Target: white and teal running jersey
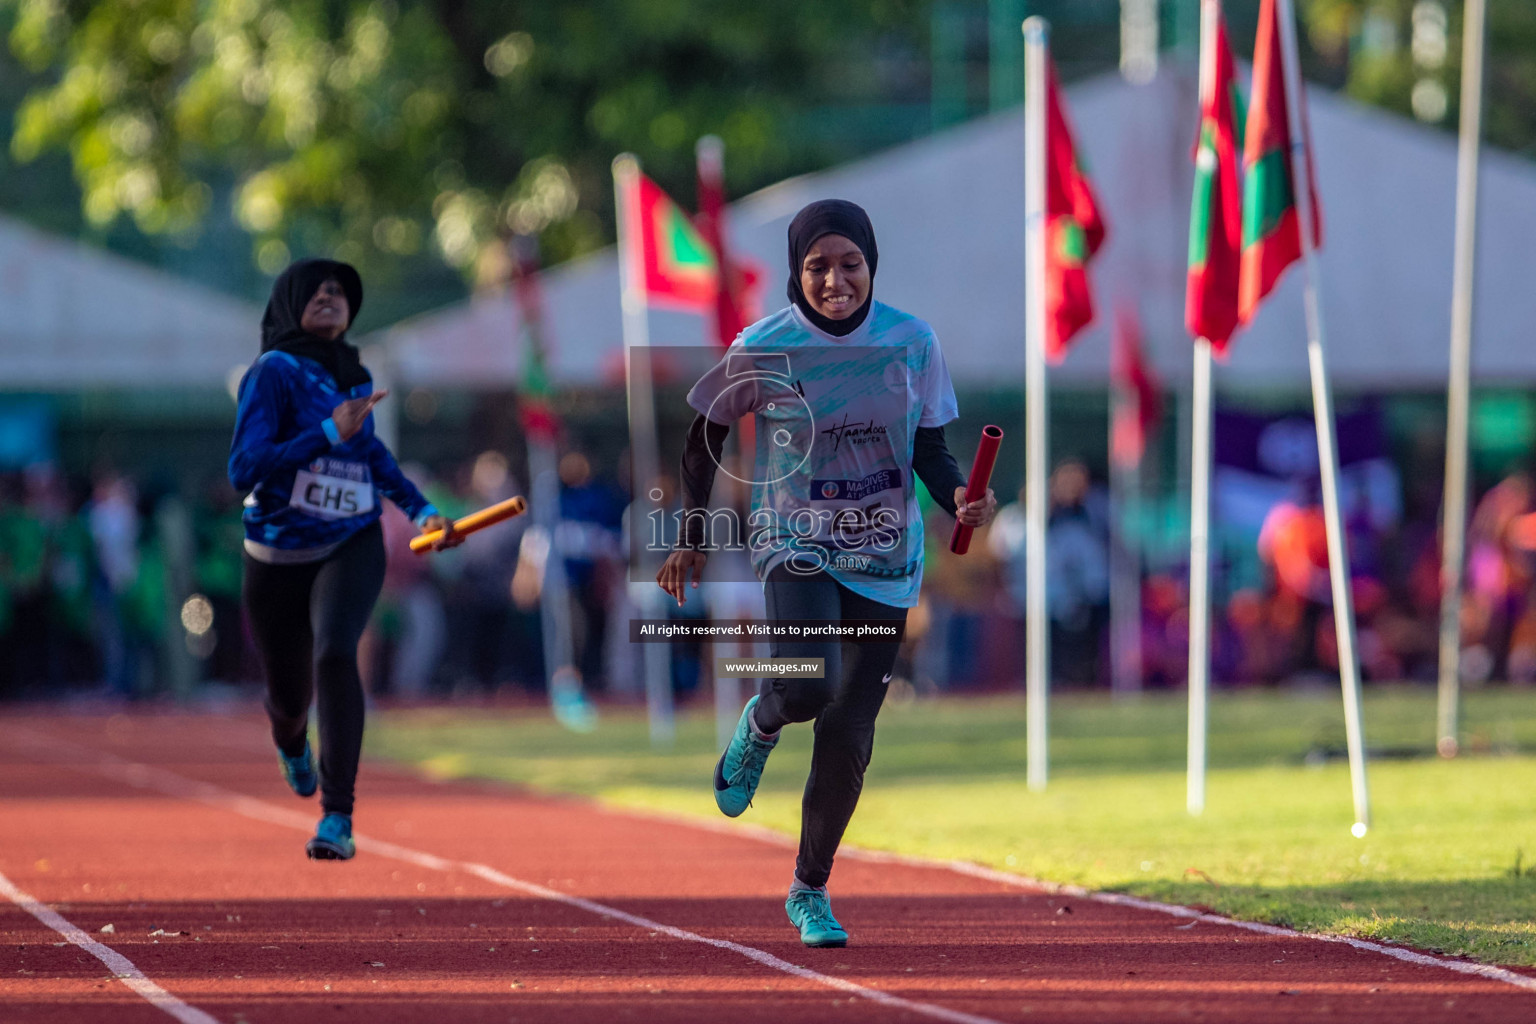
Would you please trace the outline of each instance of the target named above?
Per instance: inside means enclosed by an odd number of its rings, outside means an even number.
[[[762,580],[779,563],[806,574],[823,569],[854,592],[894,607],[915,607],[922,578],[923,529],[912,466],[915,429],[942,426],[957,417],[957,402],[939,344],[928,323],[875,301],[863,325],[845,337],[834,337],[812,326],[793,305],[748,327],[687,395],[690,406],[717,424],[732,425],[748,413],[755,414],[756,459],[751,471],[752,509],[746,531],[757,576]]]

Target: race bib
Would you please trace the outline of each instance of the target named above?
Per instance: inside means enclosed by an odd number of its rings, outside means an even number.
[[[315,518],[330,520],[349,518],[372,511],[374,504],[374,490],[369,467],[363,463],[326,458],[314,461],[296,474],[289,505]]]
[[[868,550],[872,553],[890,553],[899,545],[905,525],[903,521],[906,503],[902,472],[895,469],[882,469],[857,480],[815,479],[811,480],[811,508],[816,510],[819,528],[816,540],[826,546],[844,550]]]

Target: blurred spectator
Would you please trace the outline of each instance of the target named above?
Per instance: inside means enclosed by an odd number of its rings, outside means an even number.
[[[373,627],[364,642],[368,655],[371,692],[409,699],[425,697],[430,691],[446,646],[447,618],[440,595],[433,579],[430,556],[419,555],[410,549],[409,541],[421,531],[391,502],[385,506],[381,519],[387,560],[385,577]],[[403,469],[411,480],[422,482],[427,477],[418,466]],[[389,657],[380,649],[388,646]]]
[[[509,681],[533,691],[543,688],[540,630],[536,609],[531,613],[514,603],[513,585],[528,519],[520,516],[496,527],[469,536],[458,554],[458,572],[449,590],[449,633],[454,679],[488,694]],[[478,509],[504,500],[520,490],[504,455],[497,451],[484,451],[475,459],[469,472],[467,506]]]
[[[46,528],[41,517],[23,501],[23,482],[17,474],[0,477],[0,636],[4,640],[0,663],[0,687],[12,691],[48,676],[48,591],[46,586],[45,545]]]
[[[97,476],[86,515],[97,567],[96,606],[96,630],[101,649],[103,681],[108,692],[118,696],[132,696],[136,689],[141,649],[135,621],[130,612],[130,594],[139,578],[139,520],[136,505],[136,490],[129,480],[110,471],[104,471]]]
[[[995,525],[976,531],[967,555],[961,558],[948,553],[948,544],[956,521],[934,504],[925,521],[925,570],[923,600],[927,605],[921,631],[924,640],[918,654],[919,674],[950,690],[977,686],[988,677],[983,629],[986,616],[996,610],[998,563],[991,550],[989,532]]]
[[[564,558],[572,605],[573,644],[584,690],[594,694],[607,688],[604,652],[613,593],[623,578],[621,541],[622,517],[627,502],[617,487],[594,477],[588,457],[575,450],[562,455],[559,463],[561,520],[554,539],[554,547]]]
[[[1101,663],[1102,632],[1107,619],[1109,583],[1108,534],[1101,502],[1095,500],[1087,467],[1074,459],[1058,466],[1049,480],[1050,507],[1046,533],[1046,570],[1047,604],[1051,628],[1052,678],[1078,683],[1092,683],[1105,679]],[[1001,509],[991,528],[991,547],[1003,564],[1007,591],[1020,617],[1026,613],[1028,593],[1025,559],[1025,494],[1021,489],[1018,501]]]
[[[1273,571],[1277,591],[1274,608],[1274,622],[1292,642],[1285,667],[1286,674],[1318,671],[1325,664],[1321,646],[1330,643],[1320,635],[1331,606],[1331,595],[1325,518],[1314,490],[1307,490],[1296,498],[1275,504],[1265,519],[1258,543],[1260,555]]]
[[[1517,527],[1520,517],[1530,513],[1536,496],[1530,476],[1517,471],[1488,491],[1474,509],[1469,527],[1466,550],[1466,570],[1462,617],[1464,673],[1478,680],[1507,675],[1508,658],[1517,625],[1524,614],[1532,583],[1529,554],[1520,548]],[[1520,665],[1525,673],[1528,658],[1524,651],[1527,631],[1522,631]]]

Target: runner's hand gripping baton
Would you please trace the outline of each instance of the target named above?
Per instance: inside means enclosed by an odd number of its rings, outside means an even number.
[[[964,497],[967,504],[985,497],[1003,433],[1000,427],[989,425],[984,428],[966,488]],[[974,527],[956,522],[950,542],[950,550],[957,555],[967,553]]]
[[[470,534],[523,513],[527,509],[524,497],[517,496],[475,512],[452,523],[455,534]],[[431,549],[432,545],[443,538],[444,530],[435,530],[410,539],[410,550],[419,554]]]

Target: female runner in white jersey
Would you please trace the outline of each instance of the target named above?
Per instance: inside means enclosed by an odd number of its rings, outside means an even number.
[[[689,431],[682,466],[685,511],[683,536],[658,573],[658,584],[682,605],[690,580],[696,589],[706,561],[709,494],[729,424],[754,413],[758,446],[748,531],[755,570],[764,583],[767,609],[772,621],[833,624],[859,620],[901,623],[918,599],[922,570],[923,530],[913,475],[921,478],[936,502],[968,526],[984,526],[996,512],[995,495],[966,505],[964,480],[944,441],[943,426],[958,415],[954,393],[937,340],[927,323],[871,299],[878,254],[868,215],[850,201],[824,200],[805,207],[789,225],[789,307],[749,327],[688,395],[698,416]],[[822,678],[771,678],[746,705],[733,738],[715,768],[716,804],[732,818],[745,811],[783,726],[814,720],[813,760],[803,799],[801,841],[786,910],[807,946],[844,946],[849,936],[831,912],[826,886],[835,853],[856,805],[872,750],[875,723],[898,652],[899,640],[854,643],[824,637],[772,640],[774,658],[823,658]]]

